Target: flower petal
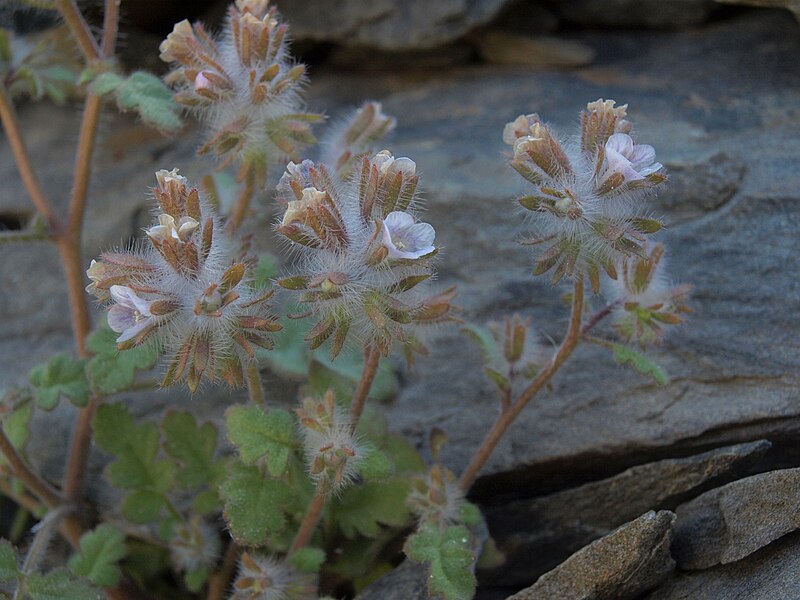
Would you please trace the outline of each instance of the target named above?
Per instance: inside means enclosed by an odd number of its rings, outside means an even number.
[[[107,319],[109,327],[119,334],[136,325],[136,321],[134,315],[134,310],[122,304],[115,304],[109,308]]]

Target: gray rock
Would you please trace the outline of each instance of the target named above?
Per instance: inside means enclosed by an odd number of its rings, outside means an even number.
[[[538,36],[524,35],[495,30],[491,30],[472,37],[477,46],[481,56],[485,62],[503,65],[515,65],[533,67],[565,68],[585,66],[593,61],[595,54],[593,49],[581,43],[552,36]]]
[[[647,597],[643,600],[796,600],[800,595],[800,586],[798,578],[800,571],[800,533],[792,533],[738,562],[701,571],[676,575]]]
[[[675,529],[673,553],[681,569],[689,570],[706,568],[719,564],[731,563],[739,560],[788,533],[800,528],[800,469],[787,469],[755,475],[709,491],[677,508],[678,520]]]
[[[564,0],[557,4],[560,15],[567,20],[583,25],[592,26],[670,28],[680,28],[700,24],[707,20],[715,4],[712,0],[607,0],[603,2],[594,2],[590,0]]]
[[[505,556],[503,563],[491,571],[482,571],[480,577],[483,584],[526,585],[539,575],[554,567],[573,552],[624,523],[651,509],[672,509],[685,498],[718,482],[733,477],[769,449],[769,442],[761,441],[724,448],[685,458],[664,460],[633,467],[613,477],[541,497],[505,503],[485,509],[486,519],[498,548]]]
[[[403,50],[429,48],[456,40],[479,25],[488,23],[509,0],[445,0],[434,2],[423,0],[408,0],[401,2],[393,0],[347,0],[333,3],[322,0],[313,0],[305,2],[294,2],[283,0],[276,2],[282,13],[291,25],[293,37],[299,40],[309,40],[340,43],[349,46],[363,46],[391,50]]]
[[[674,569],[675,564],[669,552],[672,525],[676,516],[668,511],[650,511],[606,536],[579,550],[555,569],[545,574],[533,585],[512,596],[507,600],[540,600],[547,599],[570,600],[630,600],[653,588],[665,580]]]

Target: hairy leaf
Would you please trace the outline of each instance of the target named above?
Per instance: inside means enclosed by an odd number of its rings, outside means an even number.
[[[107,394],[113,394],[130,388],[134,382],[136,371],[148,369],[153,367],[158,357],[158,349],[151,344],[147,343],[129,350],[117,351],[116,340],[117,334],[108,327],[104,326],[94,331],[87,340],[87,347],[94,355],[88,363],[88,374],[91,385],[100,392]]]
[[[206,484],[218,483],[222,472],[221,464],[213,460],[217,444],[218,433],[216,427],[212,423],[207,422],[198,427],[197,421],[191,413],[185,412],[168,412],[162,423],[162,429],[165,438],[164,447],[165,451],[181,465],[177,475],[177,482],[185,488],[193,488]]]
[[[124,499],[122,505],[122,514],[133,523],[142,524],[150,523],[156,521],[159,517],[163,508],[166,506],[166,499],[163,493],[150,490],[136,490],[127,495]]]
[[[74,358],[66,353],[61,353],[52,357],[47,363],[34,367],[29,374],[29,380],[34,389],[34,395],[38,406],[45,410],[52,410],[58,403],[61,396],[68,398],[74,405],[82,407],[87,404],[89,392],[89,385],[86,377],[85,368],[86,361]]]
[[[298,550],[289,556],[289,561],[293,567],[302,573],[314,574],[318,572],[325,560],[325,552],[321,549],[307,546]]]
[[[613,351],[615,360],[621,364],[629,364],[640,373],[651,377],[657,383],[661,385],[667,384],[669,379],[665,371],[648,357],[629,347],[620,344],[610,343],[609,346]]]
[[[383,481],[366,483],[362,485],[348,488],[342,492],[339,502],[332,506],[334,521],[346,537],[352,538],[359,534],[369,537],[377,537],[380,533],[382,525],[401,527],[407,524],[410,518],[410,512],[406,506],[405,501],[410,489],[410,484],[406,479],[394,478]]]
[[[294,419],[287,411],[280,409],[273,409],[266,413],[261,407],[237,405],[226,410],[227,437],[238,448],[242,461],[249,466],[265,456],[268,470],[273,477],[280,477],[285,471],[293,446]]]
[[[95,530],[85,533],[80,540],[80,551],[69,560],[69,568],[77,575],[86,577],[93,583],[99,586],[106,587],[116,586],[119,581],[121,572],[117,563],[126,556],[125,536],[122,531],[108,524],[101,524]]]
[[[125,81],[122,77],[115,73],[109,71],[101,73],[95,77],[90,86],[92,92],[97,95],[104,95],[114,91]]]
[[[267,533],[280,531],[285,525],[284,511],[294,495],[284,482],[266,478],[257,468],[234,463],[230,478],[222,485],[222,495],[224,502],[224,516],[230,527],[232,535],[242,545],[264,545]]]
[[[118,86],[115,90],[119,107],[123,110],[136,110],[144,122],[161,130],[169,132],[178,130],[182,124],[179,115],[179,109],[173,98],[171,90],[156,76],[146,72],[140,71],[134,73]]]
[[[90,584],[89,580],[76,578],[64,570],[58,570],[42,575],[35,573],[28,575],[25,580],[26,589],[28,593],[25,597],[31,600],[103,600],[107,596]]]
[[[415,561],[427,563],[429,567],[428,589],[431,596],[441,595],[446,600],[461,600],[474,597],[476,583],[471,567],[475,559],[470,544],[470,533],[464,526],[451,527],[441,530],[435,525],[426,525],[407,539],[404,550],[408,557]]]
[[[18,560],[15,549],[13,547],[6,539],[0,539],[0,582],[12,580],[16,578],[19,572]]]

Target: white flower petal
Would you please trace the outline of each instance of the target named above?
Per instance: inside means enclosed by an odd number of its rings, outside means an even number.
[[[405,212],[399,211],[393,211],[386,216],[384,223],[390,230],[395,231],[401,228],[413,226],[415,222],[413,216]]]
[[[137,324],[134,316],[134,311],[129,307],[122,304],[115,304],[109,308],[107,319],[109,327],[116,332],[121,333]]]

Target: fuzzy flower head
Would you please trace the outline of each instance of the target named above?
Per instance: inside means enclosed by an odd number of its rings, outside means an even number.
[[[219,375],[232,385],[242,385],[244,368],[254,357],[254,347],[272,348],[271,333],[280,329],[266,302],[272,293],[256,291],[251,285],[253,261],[241,257],[210,208],[176,170],[156,173],[157,185],[154,190],[158,211],[156,224],[146,230],[147,240],[138,248],[123,252],[107,252],[91,263],[87,273],[92,282],[86,289],[101,301],[109,301],[108,324],[118,334],[117,345],[122,351],[144,343],[153,343],[171,357],[163,386],[185,380],[191,390],[195,392],[203,376],[213,382]]]
[[[685,303],[690,290],[690,286],[682,285],[674,286],[668,283],[665,273],[664,248],[660,243],[647,250],[646,258],[625,259],[620,268],[621,274],[613,286],[613,295],[618,305],[613,314],[613,325],[618,334],[628,342],[634,342],[643,347],[658,343],[663,337],[666,327],[680,324],[683,319],[682,315],[692,311]]]
[[[411,327],[450,320],[450,302],[455,294],[452,289],[430,297],[422,295],[426,281],[434,275],[432,259],[437,253],[434,228],[416,218],[416,164],[408,158],[395,158],[387,150],[363,159],[355,176],[345,182],[333,179],[326,166],[308,161],[298,164],[290,163],[278,186],[278,198],[287,208],[276,230],[292,242],[291,249],[298,254],[297,275],[278,281],[285,288],[299,292],[299,300],[319,319],[306,338],[314,349],[331,338],[331,356],[336,357],[350,333],[365,343],[374,344],[385,356],[394,341],[410,346],[416,341]]]
[[[313,576],[300,574],[287,563],[276,558],[258,553],[244,552],[240,560],[238,575],[233,585],[233,593],[230,598],[234,600],[308,600],[317,597],[317,591]]]
[[[176,565],[181,571],[187,572],[203,568],[210,569],[214,566],[219,556],[220,544],[219,536],[215,528],[211,526],[199,515],[194,515],[188,522],[177,524],[174,535],[170,543],[170,551],[172,559],[172,564]]]
[[[303,432],[305,452],[310,476],[325,493],[335,494],[350,484],[357,474],[359,465],[363,460],[368,450],[354,435],[347,411],[343,411],[336,403],[333,392],[329,390],[320,401],[307,397],[303,402],[302,408],[296,410]]]
[[[160,46],[161,59],[173,66],[165,81],[176,89],[175,100],[193,111],[209,127],[209,138],[199,152],[213,154],[225,164],[237,158],[242,161],[243,173],[250,169],[262,182],[268,165],[295,154],[304,146],[315,143],[310,127],[321,116],[302,111],[301,91],[305,81],[305,66],[294,62],[287,48],[288,26],[281,22],[276,9],[263,0],[237,0],[229,9],[228,18],[220,35],[213,38],[199,23],[193,25],[185,20],[175,25],[173,30]]]
[[[390,133],[396,127],[396,120],[382,112],[382,106],[380,102],[370,101],[364,103],[350,118],[339,126],[334,128],[322,143],[324,150],[322,161],[332,166],[335,174],[342,180],[348,180],[354,173],[355,167],[359,165],[364,158],[373,152],[374,146]]]
[[[612,100],[590,102],[582,114],[579,143],[563,144],[536,114],[522,115],[506,126],[502,139],[514,149],[510,165],[534,187],[518,201],[530,214],[535,233],[529,244],[546,246],[537,259],[534,275],[542,274],[553,269],[553,283],[567,276],[587,274],[595,292],[599,292],[600,270],[605,270],[612,279],[616,278],[615,265],[621,257],[642,256],[646,236],[661,229],[661,222],[647,217],[644,202],[648,193],[665,180],[662,165],[656,161],[653,146],[637,144],[630,135],[631,125],[626,119],[626,106],[617,107]]]
[[[411,481],[411,491],[406,501],[407,505],[417,517],[420,523],[433,523],[444,527],[461,522],[461,511],[465,501],[464,495],[455,476],[451,471],[437,463],[432,466],[429,472],[423,475],[413,475]]]

